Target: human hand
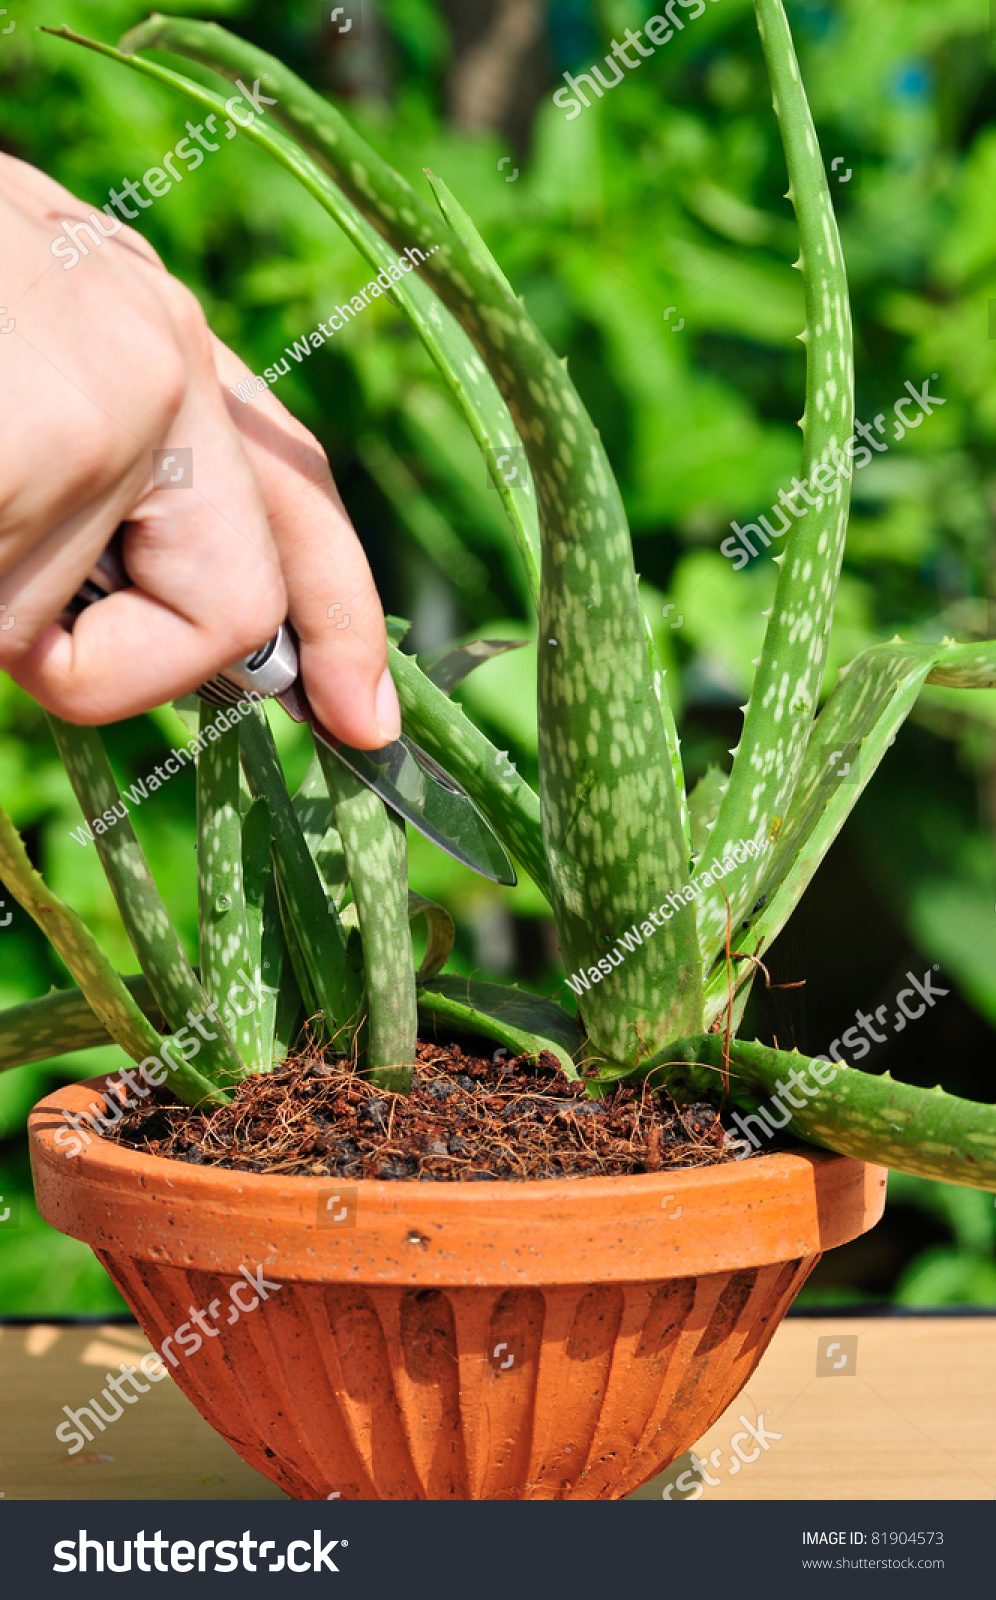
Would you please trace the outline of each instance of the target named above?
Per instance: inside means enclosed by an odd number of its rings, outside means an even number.
[[[243,362],[210,333],[195,297],[169,274],[142,236],[98,212],[109,235],[89,251],[69,272],[49,248],[66,223],[85,222],[90,209],[44,175],[9,156],[0,155],[0,235],[3,239],[3,293],[16,326],[0,341],[0,428],[4,442],[0,493],[0,666],[48,709],[67,720],[87,724],[112,722],[181,695],[266,642],[287,616],[297,632],[305,687],[316,714],[339,739],[361,748],[376,748],[398,737],[401,716],[389,672],[383,614],[367,563],[316,439],[269,392],[244,405],[227,392],[248,374]],[[133,585],[81,613],[70,635],[55,621],[120,525],[124,523],[124,557]],[[193,487],[152,488],[154,450],[193,448]]]

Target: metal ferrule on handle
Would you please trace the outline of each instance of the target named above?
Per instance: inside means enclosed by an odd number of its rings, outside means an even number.
[[[194,691],[201,699],[218,706],[234,705],[250,691],[266,699],[284,693],[299,677],[299,665],[296,647],[288,627],[282,624],[274,638],[258,650],[213,677]]]

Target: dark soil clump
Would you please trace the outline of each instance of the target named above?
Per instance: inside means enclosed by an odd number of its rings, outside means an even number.
[[[705,1103],[677,1109],[668,1096],[643,1083],[619,1086],[605,1100],[586,1099],[583,1083],[568,1081],[552,1053],[506,1059],[499,1050],[491,1061],[463,1053],[458,1045],[419,1044],[411,1094],[403,1096],[386,1092],[359,1075],[347,1061],[328,1061],[316,1052],[244,1080],[230,1105],[201,1113],[162,1094],[125,1115],[110,1137],[153,1155],[197,1164],[278,1175],[441,1182],[613,1176],[725,1163],[736,1158],[723,1143],[724,1129],[716,1109]]]

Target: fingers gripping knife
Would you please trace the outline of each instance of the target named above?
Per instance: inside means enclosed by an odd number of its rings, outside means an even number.
[[[517,875],[500,841],[465,791],[406,735],[378,750],[364,751],[344,745],[321,724],[310,705],[301,678],[296,638],[290,623],[284,623],[270,642],[198,687],[197,696],[219,707],[231,706],[248,695],[276,699],[295,721],[307,723],[314,737],[330,749],[354,775],[419,832],[457,860],[495,882],[514,886]],[[112,593],[131,587],[117,534],[59,619],[69,628],[81,611]]]

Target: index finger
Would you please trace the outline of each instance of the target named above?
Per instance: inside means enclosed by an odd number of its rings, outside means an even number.
[[[387,637],[383,611],[364,552],[335,487],[327,461],[316,439],[269,392],[247,402],[231,397],[228,406],[259,488],[280,562],[288,597],[288,613],[298,635],[303,682],[314,712],[336,737],[357,748],[377,748],[396,739],[401,731],[400,710],[387,662]],[[229,387],[250,375],[242,362],[218,340],[213,341],[220,380]]]

